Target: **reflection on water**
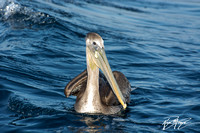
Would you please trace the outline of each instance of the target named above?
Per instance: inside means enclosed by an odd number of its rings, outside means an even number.
[[[82,130],[82,131],[91,132],[100,132],[101,130],[99,129],[104,128],[105,130],[106,125],[102,123],[101,124],[100,118],[85,117],[83,117],[80,121],[84,122],[87,126],[87,128]]]

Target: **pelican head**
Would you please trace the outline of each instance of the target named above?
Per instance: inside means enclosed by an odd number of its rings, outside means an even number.
[[[88,66],[92,69],[96,68],[97,67],[101,69],[109,83],[111,87],[117,98],[122,105],[124,109],[127,107],[125,100],[114,77],[111,69],[106,56],[104,48],[104,42],[102,38],[99,34],[95,33],[88,33],[86,37],[86,53],[90,58],[89,62],[86,62],[90,64]]]

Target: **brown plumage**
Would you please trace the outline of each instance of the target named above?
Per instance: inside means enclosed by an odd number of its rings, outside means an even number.
[[[65,93],[66,97],[73,95],[77,96],[76,102],[74,107],[77,112],[82,113],[97,113],[110,114],[114,114],[118,112],[123,108],[125,109],[130,101],[130,96],[131,86],[129,82],[125,76],[120,72],[116,71],[112,72],[105,53],[104,46],[104,42],[100,35],[96,33],[88,33],[86,37],[86,53],[87,69],[80,74],[69,82],[65,88]],[[99,72],[99,67],[104,73]]]
[[[102,104],[106,106],[115,106],[119,109],[112,111],[114,112],[108,112],[108,114],[114,114],[121,110],[122,108],[118,100],[112,90],[111,87],[103,74],[100,71],[99,78],[99,90]],[[66,86],[64,92],[66,97],[68,97],[71,95],[77,96],[76,102],[77,101],[79,101],[83,94],[86,88],[87,82],[87,69],[70,81]],[[113,71],[113,74],[117,82],[122,93],[126,100],[126,104],[130,102],[130,96],[131,86],[128,80],[124,75],[123,73],[117,71]],[[107,114],[106,112],[105,114]]]

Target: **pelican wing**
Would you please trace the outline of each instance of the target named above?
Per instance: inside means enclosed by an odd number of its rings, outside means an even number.
[[[120,103],[112,90],[111,87],[106,79],[102,73],[100,75],[100,84],[99,89],[100,87],[100,93],[101,99],[103,104],[110,106],[113,106],[120,105]],[[121,92],[122,92],[122,94],[126,101],[124,102],[129,103],[130,101],[130,96],[131,86],[128,80],[124,75],[123,73],[117,71],[113,71],[113,74],[119,87]]]
[[[65,96],[68,97],[71,95],[73,95],[77,96],[80,92],[84,92],[85,88],[86,90],[87,80],[87,69],[85,70],[80,74],[69,82],[66,86],[64,90]]]
[[[115,106],[120,105],[120,103],[112,90],[110,85],[103,74],[100,71],[99,76],[99,89],[101,100],[104,105],[111,106]],[[84,92],[86,88],[87,82],[87,69],[80,74],[69,82],[66,86],[65,89],[65,93],[66,97],[70,97],[68,96],[73,95],[80,97],[81,97]],[[130,101],[130,96],[131,86],[129,82],[126,77],[125,77],[123,73],[117,71],[113,71],[113,74],[117,82],[122,93],[122,94],[126,100],[126,103],[129,103]]]

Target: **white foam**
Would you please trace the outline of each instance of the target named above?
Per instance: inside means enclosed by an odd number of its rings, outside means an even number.
[[[21,8],[21,6],[20,5],[13,2],[12,1],[9,5],[8,4],[4,10],[4,15],[5,19],[6,19],[17,12],[19,12]]]
[[[12,25],[17,26],[18,23],[20,25],[18,26],[27,25],[27,24],[30,25],[37,23],[38,24],[51,23],[56,22],[52,19],[48,19],[50,18],[49,15],[41,12],[36,11],[29,7],[27,7],[13,0],[0,0],[0,20],[3,20],[8,22]],[[17,23],[17,24],[15,23],[16,21]],[[27,22],[29,23],[26,23]]]

